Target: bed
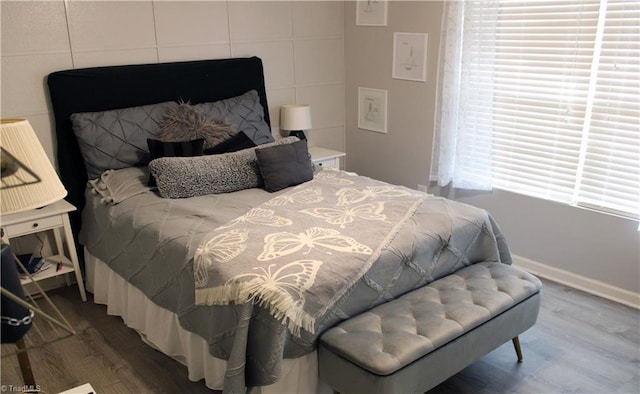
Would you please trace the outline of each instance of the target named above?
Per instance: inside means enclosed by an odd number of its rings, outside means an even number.
[[[236,393],[252,387],[263,392],[318,392],[329,389],[317,379],[316,349],[319,336],[337,323],[469,265],[487,260],[511,264],[510,252],[499,228],[487,211],[342,171],[324,170],[267,191],[283,171],[264,172],[286,150],[298,158],[304,156],[306,142],[285,138],[274,141],[270,131],[270,120],[261,59],[243,58],[80,69],[54,72],[47,78],[55,119],[60,177],[69,192],[68,199],[80,211],[70,219],[84,252],[87,288],[94,293],[94,302],[108,304],[108,313],[119,315],[151,345],[186,364],[191,380],[203,379],[208,387]],[[196,157],[159,157],[152,161],[137,135],[121,134],[126,127],[153,137],[168,113],[178,104],[187,104],[230,121],[239,135],[238,129],[255,147]],[[148,188],[150,171],[159,184]],[[285,167],[285,177],[298,172]]]

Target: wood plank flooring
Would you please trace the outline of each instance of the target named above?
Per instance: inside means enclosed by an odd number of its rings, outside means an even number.
[[[433,394],[475,393],[640,393],[640,313],[634,309],[544,280],[543,299],[539,319],[534,327],[520,336],[525,361],[518,365],[511,341],[505,344],[432,390]],[[49,292],[50,296],[76,329],[77,334],[29,351],[36,382],[44,393],[55,393],[90,382],[98,394],[124,393],[215,393],[202,383],[188,381],[186,367],[154,350],[144,343],[136,332],[126,327],[119,317],[106,316],[106,307],[93,304],[91,296],[88,302],[82,304],[75,286]],[[16,355],[1,358],[1,385],[22,386]]]

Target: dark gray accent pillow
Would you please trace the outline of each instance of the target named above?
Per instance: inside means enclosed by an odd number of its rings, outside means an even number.
[[[170,142],[182,142],[195,140],[201,138],[205,140],[204,149],[213,147],[235,135],[236,131],[232,125],[221,119],[213,119],[206,115],[199,109],[187,103],[178,103],[177,105],[169,109],[162,121],[160,130],[157,137],[160,140]]]
[[[165,198],[184,198],[209,194],[225,193],[262,186],[263,182],[255,153],[256,148],[251,148],[224,154],[184,158],[180,157],[166,157],[153,160],[149,163],[149,169],[155,178],[160,195]],[[297,137],[288,137],[266,145],[265,147],[298,141]]]
[[[203,154],[207,155],[212,154],[220,154],[233,152],[238,151],[244,149],[255,147],[257,145],[243,132],[239,132],[234,136],[211,148],[203,150]]]
[[[236,97],[209,103],[202,103],[193,106],[212,119],[223,120],[230,124],[235,128],[236,132],[243,132],[257,145],[273,142],[274,140],[269,127],[264,118],[264,109],[260,103],[258,94],[256,90],[251,90],[241,95]]]
[[[203,137],[191,141],[173,142],[169,142],[152,139],[148,139],[147,142],[150,154],[150,160],[162,157],[184,157],[201,156],[203,151],[204,141]]]
[[[297,185],[309,181],[313,179],[313,168],[306,140],[300,140],[289,144],[266,147],[263,148],[259,147],[255,151],[260,170],[265,186],[265,190],[272,192],[278,191],[287,187]]]
[[[166,102],[156,104],[98,112],[75,113],[70,116],[73,130],[76,136],[82,156],[85,162],[88,179],[98,178],[105,170],[122,168],[147,164],[149,160],[147,145],[147,138],[155,138],[160,129],[160,123],[169,108],[175,106],[176,102]]]

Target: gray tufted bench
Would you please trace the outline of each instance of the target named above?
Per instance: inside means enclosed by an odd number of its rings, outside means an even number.
[[[324,333],[320,339],[319,354],[320,379],[329,384],[335,391],[343,393],[424,393],[512,338],[520,363],[522,359],[518,335],[534,325],[539,311],[541,283],[536,277],[514,267],[496,262],[484,262],[474,264],[343,322]]]

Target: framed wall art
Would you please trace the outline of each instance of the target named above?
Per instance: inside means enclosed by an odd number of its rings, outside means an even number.
[[[428,47],[428,35],[423,33],[394,33],[393,59],[392,78],[397,79],[426,82],[427,49]]]
[[[356,3],[356,25],[365,26],[387,26],[387,0],[358,0]]]
[[[387,133],[387,90],[383,90],[359,87],[358,90],[358,128],[383,133]]]

